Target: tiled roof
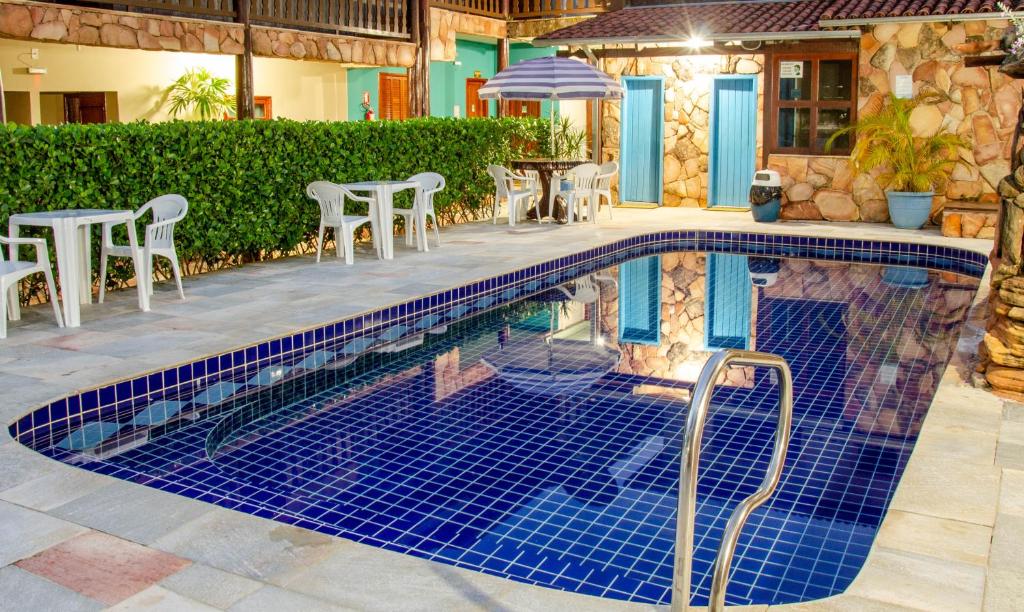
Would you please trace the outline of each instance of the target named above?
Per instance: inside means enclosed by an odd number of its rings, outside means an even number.
[[[922,16],[943,16],[1001,12],[996,0],[832,0],[821,16],[821,20],[833,20]],[[1017,10],[1024,8],[1024,1],[1016,0],[1007,0],[1006,4]]]
[[[539,40],[587,40],[617,38],[647,38],[668,37],[683,39],[698,33],[705,37],[714,35],[771,32],[803,32],[817,30],[821,14],[834,0],[790,0],[777,2],[745,2],[667,5],[646,7],[633,7],[607,13],[540,37]]]
[[[734,34],[811,32],[820,30],[819,21],[914,16],[943,16],[1001,12],[994,0],[749,0],[742,2],[686,2],[678,4],[653,6],[635,6],[607,13],[539,37],[541,41],[573,41],[619,39],[687,39],[693,34],[710,37]],[[1018,10],[1024,10],[1024,0],[1008,0],[1007,4]]]

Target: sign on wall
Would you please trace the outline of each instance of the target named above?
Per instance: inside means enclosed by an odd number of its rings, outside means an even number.
[[[780,61],[780,78],[787,79],[799,79],[803,78],[804,61]]]

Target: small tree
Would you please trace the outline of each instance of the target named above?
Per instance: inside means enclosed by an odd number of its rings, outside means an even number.
[[[171,116],[176,118],[181,114],[196,114],[202,120],[214,119],[226,112],[232,111],[234,107],[234,97],[230,92],[230,81],[225,78],[213,76],[206,68],[193,68],[188,70],[168,88]]]

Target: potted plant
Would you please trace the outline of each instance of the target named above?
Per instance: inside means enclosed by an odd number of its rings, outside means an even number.
[[[1024,77],[1024,18],[1013,11],[1005,2],[998,2],[997,6],[1002,11],[1002,16],[1010,22],[1000,42],[1000,47],[1006,54],[999,70],[1004,73],[1015,78]]]
[[[946,98],[943,94],[932,92],[924,92],[913,98],[899,98],[891,94],[881,110],[873,114],[862,116],[855,124],[835,132],[826,143],[826,151],[840,137],[852,132],[856,134],[856,142],[850,155],[854,169],[864,173],[880,170],[878,180],[886,190],[890,218],[895,226],[904,229],[918,229],[926,223],[930,215],[935,190],[946,183],[957,158],[957,150],[968,145],[959,135],[941,131],[928,136],[916,134],[910,119],[913,111],[920,106],[937,104]]]

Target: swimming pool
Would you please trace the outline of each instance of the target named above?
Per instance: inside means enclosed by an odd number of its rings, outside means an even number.
[[[18,420],[11,433],[40,452],[83,468],[358,541],[544,586],[635,601],[666,602],[670,585],[680,444],[687,394],[711,348],[746,348],[783,354],[793,366],[796,398],[793,441],[779,490],[749,521],[738,548],[727,599],[730,604],[799,602],[843,591],[864,562],[977,287],[984,258],[952,249],[786,237],[690,232],[662,234],[617,244],[353,319],[66,398]],[[695,604],[706,600],[710,565],[731,506],[757,487],[769,455],[776,403],[770,374],[736,369],[716,394],[702,457],[694,567]]]

